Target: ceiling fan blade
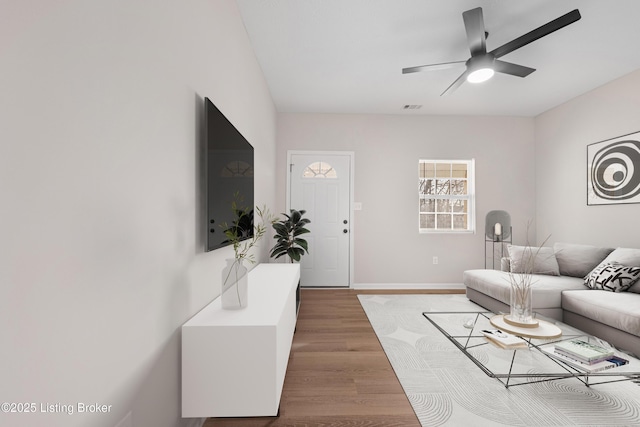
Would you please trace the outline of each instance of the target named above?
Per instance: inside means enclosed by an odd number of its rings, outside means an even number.
[[[494,60],[494,71],[516,76],[521,77],[525,77],[534,72],[535,69],[528,67],[512,63],[499,60]]]
[[[469,48],[472,56],[486,53],[486,41],[485,28],[483,18],[482,8],[479,7],[462,13],[465,26]]]
[[[457,61],[453,62],[450,62],[426,65],[404,68],[402,70],[403,75],[404,74],[425,71],[431,71],[450,68],[455,66],[459,64],[463,64],[467,61]]]
[[[448,95],[454,92],[466,79],[468,74],[468,70],[467,70],[459,76],[440,96]]]
[[[534,41],[560,29],[581,19],[581,16],[578,9],[576,9],[568,13],[517,38],[497,48],[490,52],[495,58],[499,58]]]

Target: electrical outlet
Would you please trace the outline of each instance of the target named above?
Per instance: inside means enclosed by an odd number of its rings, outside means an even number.
[[[433,256],[433,264],[436,265],[439,263],[439,260],[437,256]]]

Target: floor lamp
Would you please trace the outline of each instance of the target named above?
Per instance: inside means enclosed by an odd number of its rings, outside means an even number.
[[[498,245],[500,255],[499,260],[504,256],[504,243],[512,244],[512,234],[511,219],[509,213],[503,210],[493,210],[488,212],[485,219],[485,268],[487,268],[487,246],[490,242],[492,250],[492,268],[495,269],[496,245]]]

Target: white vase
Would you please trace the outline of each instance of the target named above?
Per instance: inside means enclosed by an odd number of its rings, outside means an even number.
[[[247,269],[243,264],[243,259],[234,259],[226,259],[227,264],[222,272],[222,278],[221,301],[222,308],[230,310],[246,308],[248,304],[248,278]]]

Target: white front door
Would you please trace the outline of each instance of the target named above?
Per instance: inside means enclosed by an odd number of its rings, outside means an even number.
[[[305,217],[312,221],[307,227],[311,232],[302,236],[309,243],[309,253],[304,255],[301,260],[301,285],[308,287],[348,287],[350,283],[351,206],[351,175],[352,155],[348,153],[307,153],[303,154],[290,154],[289,178],[290,186],[289,208],[297,210],[306,210]]]

